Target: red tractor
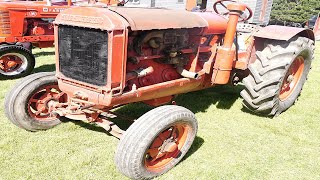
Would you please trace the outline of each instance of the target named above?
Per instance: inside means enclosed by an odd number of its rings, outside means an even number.
[[[32,53],[32,46],[41,48],[53,46],[54,36],[54,30],[52,22],[53,22],[58,13],[69,7],[67,2],[52,2],[52,5],[47,5],[47,2],[43,1],[23,1],[17,2],[0,2],[0,21],[1,25],[0,30],[0,78],[18,78],[30,74],[34,67],[35,63],[35,59]]]
[[[314,36],[312,31],[307,29],[277,26],[269,26],[262,28],[247,24],[239,24],[239,21],[245,21],[252,16],[251,10],[244,4],[220,0],[214,4],[216,12],[206,12],[201,9],[195,12],[158,9],[115,7],[104,7],[97,5],[83,7],[69,8],[58,15],[55,21],[56,73],[38,73],[26,77],[13,88],[6,97],[5,110],[8,119],[17,126],[30,131],[46,130],[60,124],[60,118],[66,118],[94,123],[102,127],[120,140],[115,156],[115,163],[120,172],[131,178],[138,179],[151,178],[161,175],[175,166],[185,156],[193,141],[198,129],[195,115],[188,109],[175,105],[163,105],[172,102],[175,95],[204,89],[219,85],[243,83],[245,87],[241,93],[244,106],[252,112],[267,116],[278,115],[293,105],[300,93],[309,73],[314,52]],[[133,102],[142,102],[157,107],[140,117],[126,130],[120,129],[112,119],[114,115],[113,109]],[[218,10],[225,6],[229,13],[222,16]]]
[[[35,64],[35,59],[32,53],[32,46],[42,48],[49,47],[53,47],[54,41],[54,33],[53,22],[56,16],[71,5],[81,5],[81,3],[87,3],[87,1],[85,0],[81,2],[72,3],[71,0],[50,0],[46,1],[30,1],[0,2],[0,77],[2,79],[13,78],[17,78],[25,76],[31,73]],[[106,0],[102,2],[109,4],[118,4],[119,2],[115,0]]]

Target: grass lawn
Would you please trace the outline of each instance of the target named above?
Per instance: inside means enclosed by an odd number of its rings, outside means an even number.
[[[297,103],[287,111],[275,118],[271,119],[250,114],[243,109],[239,95],[242,87],[218,87],[178,96],[177,104],[188,108],[195,113],[199,123],[199,130],[195,141],[186,158],[173,169],[158,179],[277,179],[320,179],[320,46],[318,41],[315,60],[309,78]],[[109,136],[99,127],[79,122],[66,122],[50,130],[33,133],[20,129],[9,122],[5,116],[3,107],[5,94],[14,84],[15,80],[0,81],[0,179],[124,179],[125,177],[118,172],[114,163],[114,154],[118,142],[116,138]],[[35,71],[54,71],[54,61],[53,48],[39,50],[35,50],[37,65]],[[151,108],[142,104],[135,104],[123,107],[117,111],[137,118]]]

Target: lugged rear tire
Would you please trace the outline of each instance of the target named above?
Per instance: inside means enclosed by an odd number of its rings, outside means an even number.
[[[257,51],[256,54],[257,60],[248,66],[250,72],[249,76],[243,79],[243,83],[246,88],[240,93],[243,99],[243,104],[245,108],[257,114],[269,116],[275,116],[286,110],[294,104],[301,92],[303,86],[307,78],[307,76],[311,67],[311,63],[314,57],[314,41],[305,37],[295,37],[288,41],[282,41],[270,40],[262,51]]]
[[[195,138],[197,131],[197,122],[193,113],[189,110],[183,107],[172,105],[168,105],[164,106],[158,107],[148,112],[142,116],[135,122],[128,129],[120,140],[115,156],[115,162],[119,171],[131,179],[147,179],[156,177],[168,171],[176,165],[184,156],[186,154]],[[159,148],[169,149],[168,151],[162,150],[165,152],[160,151]]]

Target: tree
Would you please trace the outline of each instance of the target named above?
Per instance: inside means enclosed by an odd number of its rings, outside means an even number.
[[[312,15],[317,15],[320,11],[320,4],[319,0],[273,0],[273,5],[271,15],[271,22],[286,22],[303,23],[307,21]]]

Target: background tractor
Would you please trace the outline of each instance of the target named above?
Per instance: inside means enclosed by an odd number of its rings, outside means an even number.
[[[52,23],[57,14],[68,7],[68,2],[52,2],[51,5],[44,1],[23,1],[19,2],[0,2],[0,20],[1,24],[0,31],[0,78],[18,78],[30,74],[34,67],[35,63],[35,59],[32,53],[32,48],[33,46],[41,48],[53,46],[54,36],[53,24]]]
[[[120,140],[115,156],[115,163],[120,172],[131,178],[137,179],[152,178],[168,171],[182,159],[192,144],[198,129],[194,114],[186,108],[175,105],[172,101],[176,95],[220,85],[243,83],[244,88],[241,94],[244,106],[254,113],[266,116],[277,116],[294,104],[300,93],[310,70],[314,52],[314,36],[312,30],[299,28],[276,26],[261,27],[248,24],[239,24],[238,21],[247,21],[252,15],[252,11],[245,4],[224,0],[219,0],[214,5],[215,12],[207,12],[203,10],[185,11],[178,11],[158,8],[154,9],[142,8],[108,7],[93,4],[86,7],[69,8],[58,15],[55,21],[56,73],[39,73],[28,76],[18,83],[6,96],[5,109],[7,117],[17,126],[30,131],[46,130],[61,123],[60,119],[65,118],[95,123]],[[117,115],[111,110],[133,102],[142,102],[157,107],[137,119],[126,131],[120,128],[111,119]],[[220,12],[224,7],[226,12]],[[163,105],[170,103],[174,105]]]
[[[32,53],[32,47],[44,48],[47,47],[52,47],[54,43],[54,37],[53,22],[56,16],[71,5],[79,5],[83,3],[87,3],[87,1],[78,1],[74,3],[66,0],[48,0],[46,1],[30,1],[0,2],[0,25],[1,23],[0,32],[0,78],[17,78],[25,76],[31,73],[35,64],[35,59]],[[121,2],[112,0],[101,1],[107,5],[114,4],[121,4]]]

